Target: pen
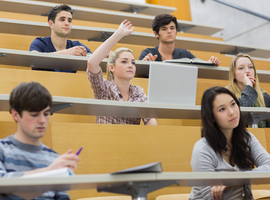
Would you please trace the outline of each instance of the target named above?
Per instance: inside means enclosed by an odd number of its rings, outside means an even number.
[[[76,154],[77,155],[79,155],[83,148],[83,145],[78,151]]]

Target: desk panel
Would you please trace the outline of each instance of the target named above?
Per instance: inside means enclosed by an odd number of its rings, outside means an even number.
[[[175,46],[177,47],[184,48],[190,50],[206,51],[222,53],[229,54],[237,54],[239,49],[240,52],[245,51],[250,55],[256,57],[265,58],[269,58],[270,49],[263,48],[252,46],[245,45],[234,43],[230,43],[221,41],[217,41],[205,39],[198,39],[194,38],[182,37],[176,36]],[[27,35],[39,36],[50,35],[50,30],[47,23],[29,21],[8,19],[0,18],[0,32],[5,33]],[[77,39],[81,39],[93,41],[103,41],[104,33],[107,35],[114,33],[115,29],[103,28],[80,26],[75,26],[75,24],[72,28],[72,32],[70,33],[69,38]],[[158,42],[155,36],[151,33],[134,32],[127,37],[122,38],[119,43],[139,45],[156,46]]]
[[[181,119],[201,119],[201,113],[200,106],[196,105],[178,105],[150,103],[126,102],[106,100],[91,99],[83,98],[61,97],[53,96],[53,106],[52,111],[56,110],[57,113],[86,115],[105,116],[129,117],[140,118],[158,118]],[[270,114],[270,108],[256,107],[241,107],[242,115],[248,115],[249,113],[258,114]],[[5,94],[0,94],[0,111],[9,111],[9,95]],[[58,111],[56,107],[64,104],[68,107]]]
[[[71,6],[75,10],[74,15],[76,20],[81,20],[98,22],[107,23],[118,24],[125,19],[128,18],[132,23],[136,27],[140,27],[151,28],[154,16],[149,16],[140,14],[136,14],[124,12],[120,12],[112,11],[112,9],[115,5],[107,10],[103,10],[94,8],[89,8],[92,6],[89,4],[96,4],[93,2],[97,2],[101,3],[103,1],[83,1],[90,6],[86,7]],[[0,9],[1,11],[21,13],[30,14],[40,15],[44,16],[48,13],[50,9],[59,4],[53,3],[42,2],[23,0],[2,0],[0,3]],[[182,27],[182,32],[199,34],[202,35],[211,35],[218,32],[222,30],[222,28],[198,24],[191,22],[182,20],[178,20],[179,25]],[[164,6],[159,6],[151,4],[139,4],[141,8],[144,5],[144,9],[150,5],[157,8],[157,12],[161,8],[167,8]],[[124,2],[111,2],[111,3],[120,4]],[[125,5],[130,8],[130,5]],[[77,4],[81,2],[76,2]]]
[[[45,178],[33,178],[29,179],[11,178],[2,178],[3,181],[0,182],[0,192],[41,192],[51,190],[63,190],[94,189],[98,187],[116,184],[116,185],[123,184],[124,188],[130,182],[155,182],[167,180],[174,180],[180,182],[179,186],[206,186],[216,184],[220,184],[233,186],[237,186],[250,183],[255,184],[264,184],[270,182],[270,174],[267,172],[224,172],[214,173],[216,172],[209,173],[179,172],[171,173],[167,172],[159,173],[150,173],[119,175],[102,174],[92,175],[79,175],[71,177]],[[178,186],[177,183],[173,186]]]
[[[86,71],[88,57],[73,56],[67,55],[62,55],[42,53],[25,51],[20,50],[6,49],[0,48],[0,55],[3,55],[0,58],[0,63],[4,65],[8,65],[28,67],[32,67],[50,69],[72,70],[77,71]],[[229,74],[229,67],[221,67],[200,65],[186,64],[180,64],[187,66],[194,66],[198,67],[198,78],[224,80],[228,80]],[[146,61],[136,60],[136,75],[146,77],[149,73],[149,68],[150,62]],[[257,70],[257,73],[261,82],[270,83],[270,71],[262,70]],[[107,63],[107,59],[103,59],[100,65],[103,72],[106,72]],[[164,64],[165,68],[166,66],[165,62]]]
[[[159,14],[170,13],[176,11],[176,8],[167,6],[162,6],[150,4],[138,3],[134,1],[132,3],[124,0],[104,0],[94,1],[76,0],[76,3],[72,0],[46,0],[47,2],[60,3],[64,4],[64,3],[72,5],[82,6],[87,7],[91,7],[104,9],[120,11],[127,10],[131,9],[131,5],[132,5],[139,8],[146,8],[142,10],[138,12],[138,13],[150,15],[155,15]]]

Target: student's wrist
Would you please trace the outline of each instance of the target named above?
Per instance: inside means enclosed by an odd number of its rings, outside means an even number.
[[[49,167],[51,166],[46,166],[48,167],[44,167],[43,170],[45,171],[49,171],[51,169]]]
[[[67,51],[67,49],[63,50],[57,51],[58,54],[65,54]]]
[[[44,168],[35,169],[33,170],[24,172],[23,176],[26,175],[35,174],[33,173],[38,173],[42,172],[49,171],[49,168],[48,167],[44,167]]]
[[[116,36],[119,41],[123,36],[124,38],[124,35],[122,31],[118,29],[115,33],[114,36],[115,34],[115,38]]]

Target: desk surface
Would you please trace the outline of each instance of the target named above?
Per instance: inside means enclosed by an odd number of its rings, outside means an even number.
[[[206,51],[222,53],[231,54],[237,54],[236,50],[239,49],[242,51],[246,51],[250,56],[265,58],[270,58],[270,49],[263,48],[233,43],[203,39],[191,38],[186,37],[182,37],[176,36],[175,46],[179,48],[184,48],[190,50]],[[8,19],[0,18],[0,33],[16,34],[38,36],[50,35],[50,30],[47,23],[29,21]],[[115,29],[103,28],[81,26],[77,26],[73,25],[69,38],[81,39],[95,41],[102,41],[103,33],[110,34],[114,33]],[[158,45],[158,42],[155,36],[151,33],[134,32],[127,37],[122,38],[119,43],[139,45],[154,46]]]
[[[150,103],[126,102],[117,101],[103,100],[81,98],[63,97],[53,96],[53,105],[64,104],[73,104],[73,106],[57,111],[57,113],[86,115],[103,116],[133,117],[136,118],[156,118],[179,119],[201,119],[201,113],[200,106],[196,105],[195,106],[183,105],[158,104]],[[265,114],[270,113],[270,108],[254,107],[241,107],[241,110],[244,115],[248,115],[249,113],[260,114]],[[0,94],[0,111],[9,111],[9,94]]]
[[[107,23],[118,24],[126,18],[130,20],[135,27],[141,27],[152,28],[152,21],[154,20],[154,16],[149,16],[140,14],[136,14],[124,12],[119,12],[108,10],[104,10],[93,8],[81,7],[75,6],[71,8],[75,10],[74,15],[75,20],[82,20],[98,22]],[[35,1],[21,0],[2,0],[0,3],[0,10],[8,12],[24,13],[29,14],[42,15],[46,15],[52,7],[59,4],[55,3],[39,2]],[[203,25],[190,22],[189,21],[179,20],[178,23],[184,28],[183,32],[191,33],[195,33],[203,35],[211,35],[222,30],[222,28]],[[90,5],[94,2],[98,2],[104,4],[104,1],[83,1],[88,3],[83,3]],[[157,9],[163,9],[163,6],[158,6],[154,5],[152,9],[156,8]],[[130,8],[130,5],[126,3],[125,6]],[[105,2],[111,4],[111,1]],[[117,4],[123,4],[123,1]],[[150,5],[146,4],[146,7]],[[139,5],[142,7],[142,4]]]
[[[0,185],[0,192],[4,193],[13,192],[41,192],[51,190],[67,190],[90,189],[95,189],[99,187],[107,186],[115,184],[125,186],[129,182],[152,182],[173,180],[181,182],[178,186],[206,186],[216,184],[221,184],[233,186],[247,184],[270,184],[270,172],[206,172],[195,172],[163,172],[161,173],[147,173],[125,174],[118,175],[102,174],[80,175],[69,177],[62,177],[30,178],[26,179],[16,178],[1,178]],[[173,185],[177,187],[177,184]]]
[[[156,15],[160,14],[169,13],[176,11],[176,7],[163,6],[151,4],[138,3],[134,1],[132,2],[128,2],[124,0],[104,0],[94,1],[76,0],[76,4],[73,0],[45,0],[48,2],[58,3],[81,6],[97,8],[112,10],[121,11],[129,10],[131,7],[131,5],[136,7],[137,8],[146,8],[138,12],[138,13],[150,15]],[[43,0],[38,0],[41,1]]]
[[[78,71],[85,71],[87,66],[87,62],[88,58],[84,57],[65,55],[61,55],[32,52],[26,51],[7,49],[0,49],[0,53],[4,53],[7,55],[4,57],[0,57],[0,64],[9,65],[29,67],[34,67],[41,68],[69,70]],[[198,78],[202,78],[228,80],[229,74],[229,67],[219,67],[211,66],[197,65],[185,64],[191,66],[198,66]],[[145,76],[149,74],[149,67],[150,61],[144,61],[136,60],[136,74],[139,75]],[[257,70],[257,73],[260,79],[260,82],[265,82],[270,83],[270,71],[261,70]],[[107,59],[103,59],[101,65],[103,72],[106,72]]]

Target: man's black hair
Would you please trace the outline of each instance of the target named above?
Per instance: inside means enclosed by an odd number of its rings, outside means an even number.
[[[161,15],[157,15],[154,20],[152,24],[152,30],[156,32],[158,35],[159,33],[160,27],[166,26],[167,25],[171,22],[173,21],[175,23],[176,29],[177,31],[178,29],[178,23],[176,17],[169,14],[159,14]]]
[[[48,21],[52,20],[53,22],[54,23],[55,23],[55,19],[58,13],[60,13],[62,11],[66,11],[71,13],[71,15],[73,15],[73,11],[71,7],[65,4],[61,4],[63,5],[58,5],[54,7],[49,11],[48,16]]]

